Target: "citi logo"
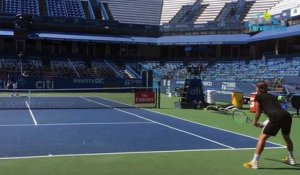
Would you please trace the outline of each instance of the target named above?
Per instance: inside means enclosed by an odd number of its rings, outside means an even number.
[[[201,95],[202,93],[202,89],[198,87],[197,87],[190,89],[189,94],[194,95]]]
[[[35,87],[38,89],[54,89],[54,81],[48,80],[44,80],[42,81],[38,81],[35,83]]]

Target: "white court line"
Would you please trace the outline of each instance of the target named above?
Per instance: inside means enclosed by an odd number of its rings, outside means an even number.
[[[33,126],[37,126],[33,124],[12,124],[10,125],[0,125],[0,127],[24,127]]]
[[[231,149],[235,149],[235,148],[228,145],[223,144],[219,142],[209,139],[205,137],[200,136],[196,134],[179,129],[168,125],[164,124],[158,122],[141,116],[133,113],[122,110],[117,108],[113,108],[113,107],[96,101],[88,99],[89,98],[81,97],[82,98],[88,101],[101,105],[112,108],[113,109],[121,112],[126,113],[133,116],[149,121],[160,125],[177,131],[190,135],[195,137],[200,138],[204,140],[206,140],[213,143],[226,147]]]
[[[143,124],[155,124],[152,122],[105,122],[101,123],[61,123],[45,124],[40,124],[38,125],[47,126],[70,126],[75,125],[73,126],[78,125],[128,125]]]
[[[35,125],[39,125],[38,124],[34,115],[27,101],[25,101],[26,104],[32,119]]]
[[[150,110],[142,108],[144,110],[155,113],[162,115],[168,116],[174,118],[185,121],[189,122],[202,126],[204,126],[218,130],[226,132],[231,133],[242,136],[257,140],[257,137],[254,137],[247,135],[235,132],[223,129],[200,123],[199,123],[185,119],[181,118],[171,115],[162,113],[155,111]],[[284,148],[287,146],[280,144],[269,141],[266,142],[269,143],[280,146],[281,148],[284,147]]]
[[[152,122],[105,122],[103,123],[58,123],[42,124],[37,124],[40,126],[70,126],[75,125],[73,126],[80,125],[126,125],[143,124],[155,124]],[[16,124],[14,125],[0,125],[0,127],[23,127],[34,126],[36,125],[30,124]]]
[[[97,153],[79,154],[70,154],[52,155],[34,156],[13,157],[4,157],[0,158],[0,160],[5,160],[24,159],[45,158],[50,158],[67,157],[92,156],[96,156],[115,155],[122,155],[141,154],[150,154],[169,153],[175,153],[194,152],[200,152],[219,151],[234,151],[253,150],[256,148],[242,148],[240,149],[201,149],[183,150],[176,150],[158,151],[147,151],[129,152],[122,152],[104,153]],[[278,147],[271,148],[273,147],[264,148],[267,149],[283,149]]]
[[[216,127],[215,127],[208,125],[200,123],[199,123],[185,119],[177,117],[172,115],[159,112],[143,108],[139,108],[150,112],[156,113],[162,115],[163,115],[174,118],[184,121],[190,122],[201,126],[204,126],[215,129],[226,132],[231,133],[238,135],[239,135],[250,138],[257,140],[257,139],[258,138],[247,135],[231,131]],[[126,105],[130,106],[132,106],[124,103],[109,99],[103,97],[99,97],[97,98],[102,99],[110,101],[117,103]],[[280,144],[269,141],[266,142],[269,143],[280,146],[280,147],[284,148],[287,146]]]

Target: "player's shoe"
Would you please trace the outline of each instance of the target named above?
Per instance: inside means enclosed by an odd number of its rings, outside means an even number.
[[[294,165],[296,165],[296,161],[293,159],[295,158],[291,158],[287,157],[281,160],[283,161],[283,162],[287,164]]]
[[[250,162],[245,163],[244,162],[243,167],[247,168],[258,169],[259,168],[258,163],[258,161],[253,161],[255,162],[250,161]]]

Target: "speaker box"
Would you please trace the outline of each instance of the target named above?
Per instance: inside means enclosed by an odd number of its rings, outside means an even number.
[[[153,87],[153,70],[148,70],[148,87]]]

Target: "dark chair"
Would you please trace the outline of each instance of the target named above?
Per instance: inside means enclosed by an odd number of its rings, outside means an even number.
[[[295,108],[297,112],[296,115],[298,117],[300,117],[299,115],[300,103],[300,95],[294,95],[291,97],[291,101],[292,107],[294,107]]]

